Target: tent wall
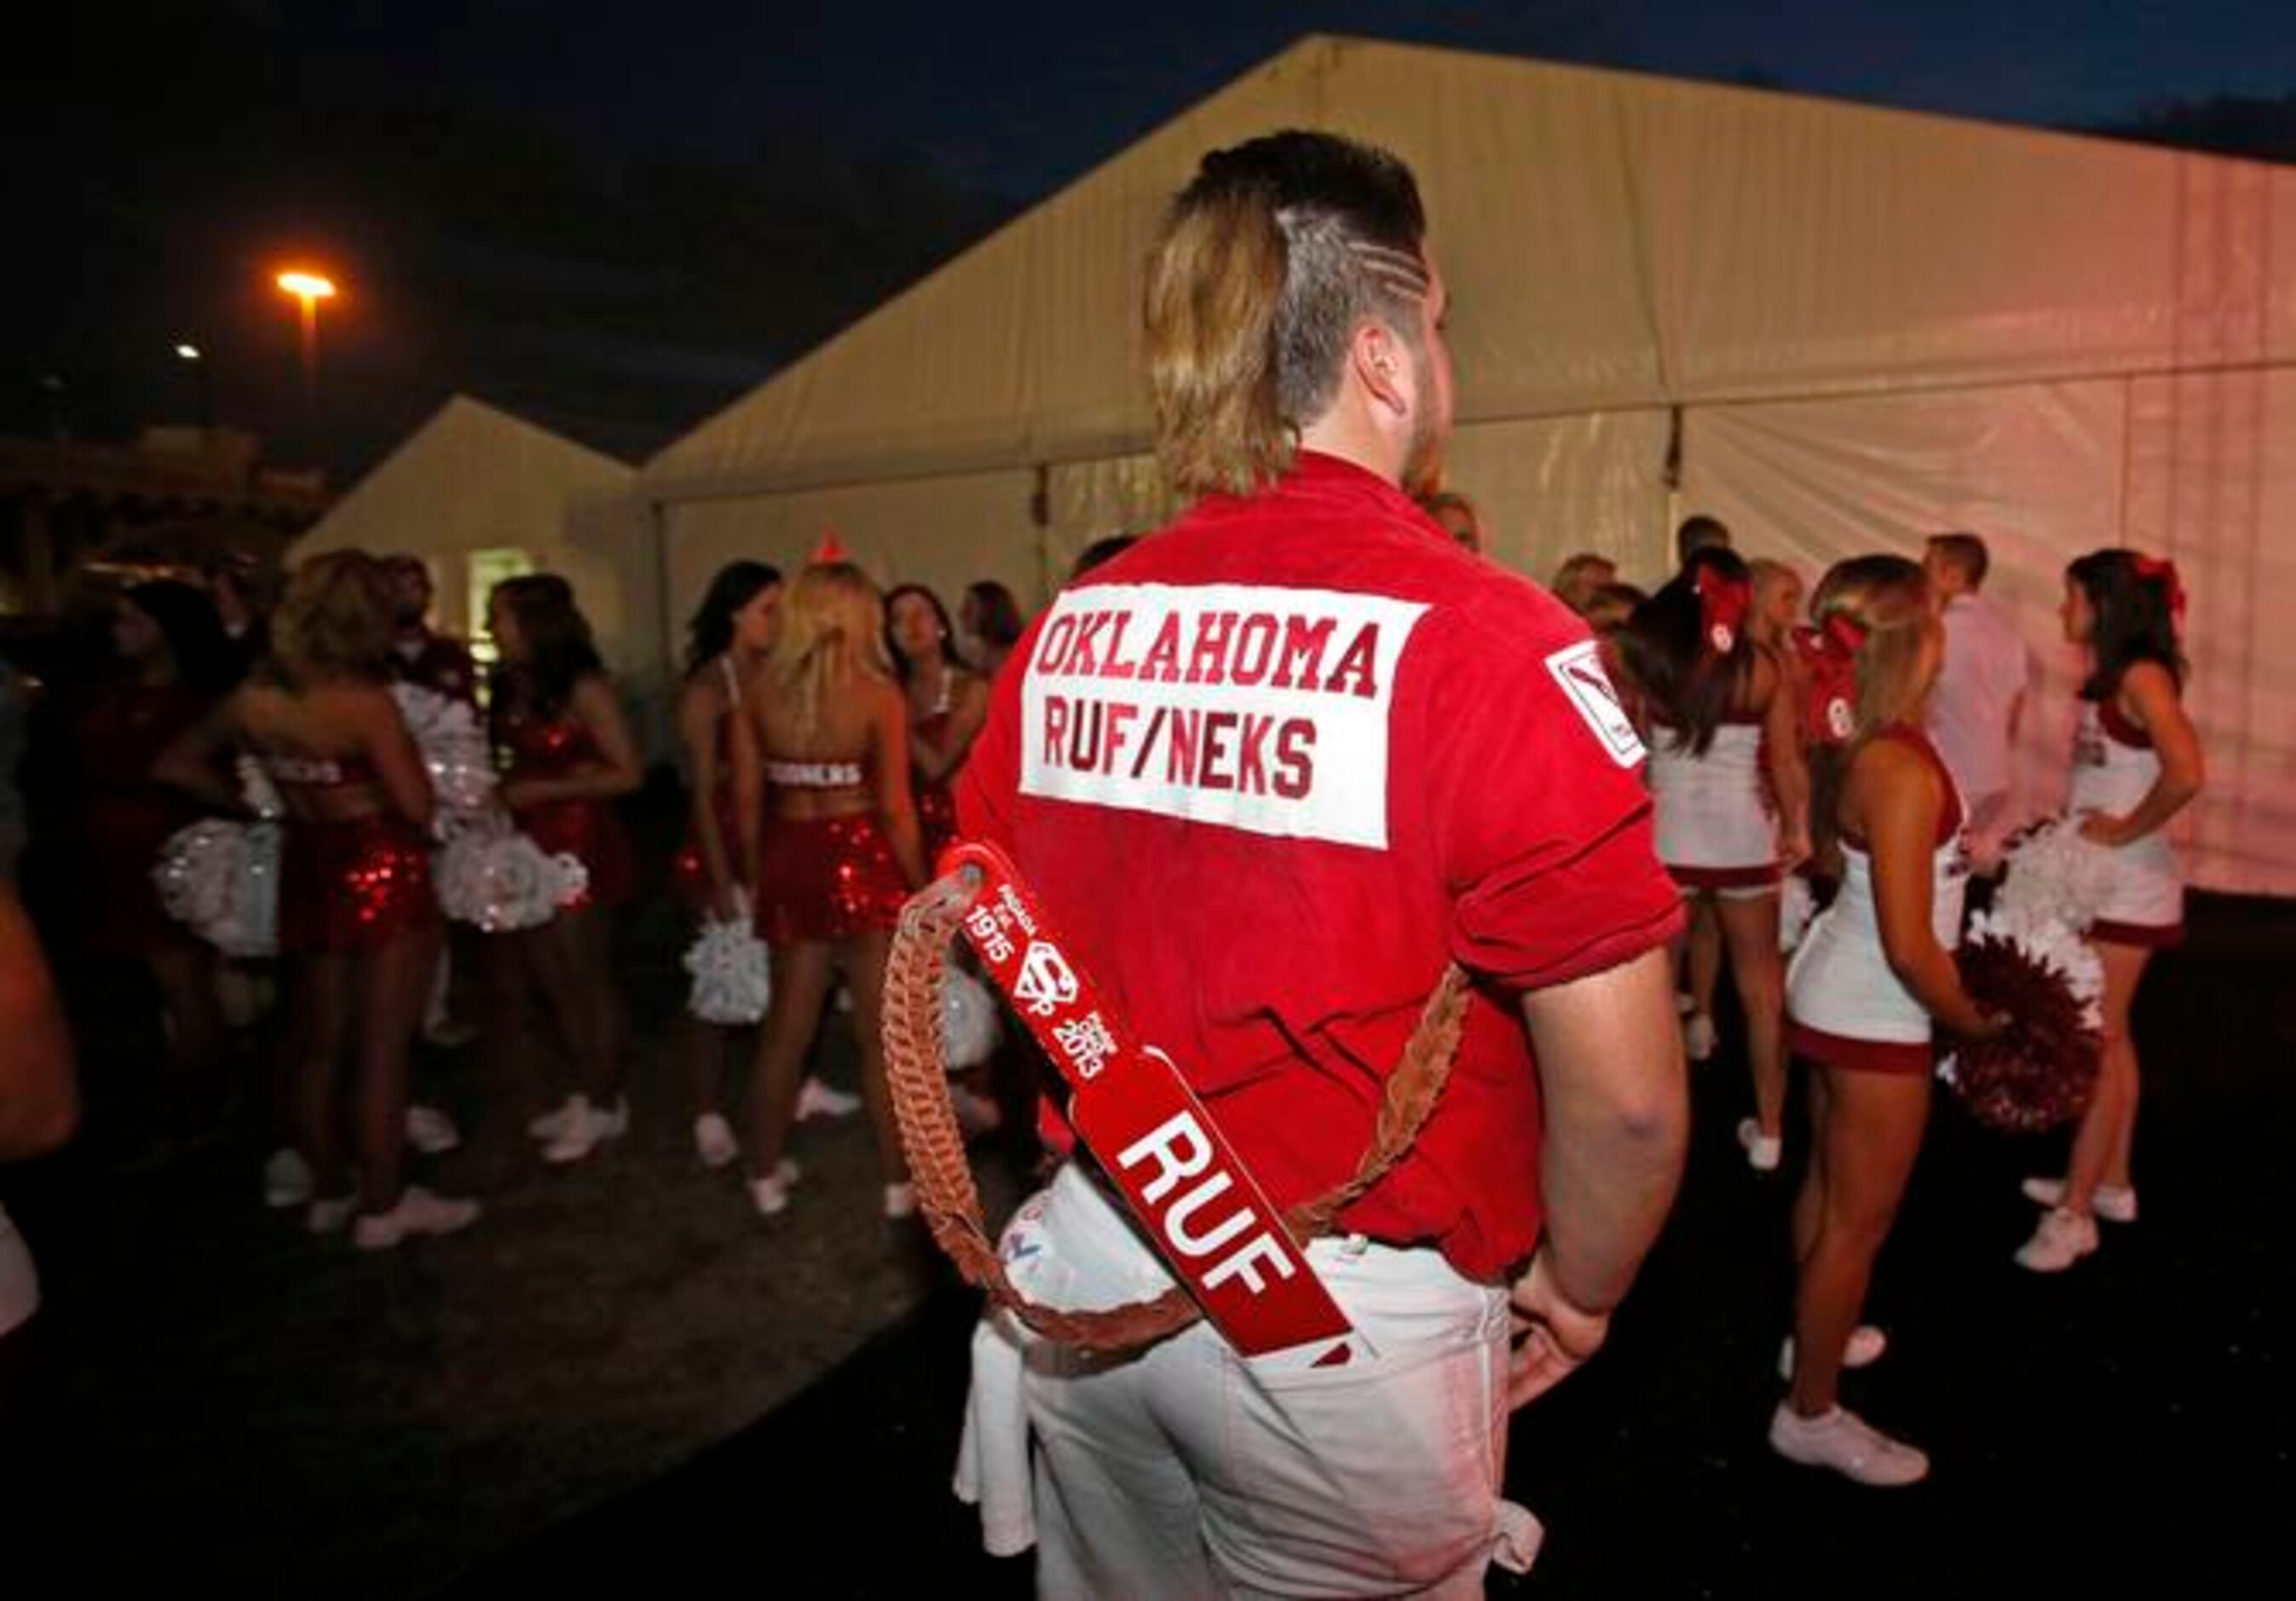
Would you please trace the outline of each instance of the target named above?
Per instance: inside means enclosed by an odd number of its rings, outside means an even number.
[[[2296,548],[2272,546],[2266,532],[2296,514],[2296,432],[2270,447],[2246,425],[2260,416],[2296,417],[2296,370],[2204,383],[2114,380],[1690,409],[1685,419],[1683,504],[1730,522],[1742,551],[1792,558],[1813,579],[1835,559],[1882,549],[1917,555],[1928,532],[1966,528],[1985,536],[1995,561],[1987,592],[2013,612],[2034,652],[2038,676],[2021,739],[2021,803],[2037,813],[2062,802],[2079,663],[2056,620],[2065,563],[2088,549],[2128,543],[2176,554],[2192,595],[2190,706],[2211,763],[2210,787],[2177,827],[2195,883],[2233,892],[2296,894]],[[2177,455],[2218,461],[2252,445],[2240,472],[2225,475],[2219,493],[2173,499],[2169,422],[2144,423],[2148,413],[2183,415]],[[2221,390],[2226,382],[2253,395],[2234,403]],[[2237,440],[2215,419],[2240,419]]]

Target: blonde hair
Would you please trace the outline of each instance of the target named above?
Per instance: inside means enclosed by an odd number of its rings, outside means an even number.
[[[348,550],[317,554],[300,562],[290,576],[271,626],[273,656],[280,676],[291,687],[305,687],[329,677],[377,680],[389,677],[389,657],[393,634],[394,587],[384,565],[365,551]]]
[[[1148,264],[1143,321],[1159,459],[1174,488],[1184,494],[1250,493],[1289,469],[1300,431],[1331,406],[1347,346],[1365,316],[1380,317],[1417,350],[1420,308],[1431,284],[1423,251],[1424,215],[1410,170],[1390,154],[1335,135],[1287,131],[1207,155],[1195,178],[1175,201]]]
[[[1855,689],[1850,735],[1840,744],[1819,743],[1811,752],[1813,783],[1812,832],[1822,853],[1831,856],[1838,826],[1837,811],[1843,782],[1855,756],[1875,734],[1893,726],[1916,721],[1929,685],[1921,671],[1924,641],[1935,620],[1929,581],[1920,564],[1900,556],[1878,554],[1852,558],[1837,563],[1824,574],[1811,602],[1811,620],[1823,636],[1830,621],[1839,616],[1864,635],[1854,653]]]
[[[813,564],[803,569],[785,588],[780,604],[780,627],[763,670],[768,689],[789,709],[792,728],[800,743],[810,743],[821,730],[831,695],[856,673],[890,677],[890,666],[883,633],[883,603],[878,588],[857,565],[841,562]]]

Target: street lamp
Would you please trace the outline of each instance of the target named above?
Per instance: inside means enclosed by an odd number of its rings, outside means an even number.
[[[210,370],[203,352],[197,345],[185,341],[174,346],[174,354],[193,371],[196,388],[200,426],[203,441],[211,440],[214,424]]]
[[[333,298],[337,292],[335,284],[323,275],[300,269],[281,271],[275,279],[277,287],[299,301],[302,365],[308,424],[311,431],[313,446],[316,449],[319,433],[317,392],[317,301]]]

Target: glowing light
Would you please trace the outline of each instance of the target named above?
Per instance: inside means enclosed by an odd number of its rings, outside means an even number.
[[[202,353],[197,346],[186,342],[177,344],[175,348],[175,353],[181,358],[188,362],[195,362],[202,359]]]
[[[322,275],[299,270],[287,270],[277,275],[275,282],[280,289],[307,302],[334,297],[337,292],[334,283]]]

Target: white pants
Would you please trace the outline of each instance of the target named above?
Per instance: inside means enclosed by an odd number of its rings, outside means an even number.
[[[1438,1252],[1326,1238],[1308,1246],[1308,1260],[1376,1354],[1324,1369],[1278,1358],[1247,1364],[1209,1325],[1199,1324],[1136,1356],[1098,1359],[1037,1339],[1001,1312],[986,1318],[975,1338],[975,1381],[957,1491],[980,1505],[990,1549],[1015,1550],[1037,1537],[1039,1595],[1095,1597],[1480,1596],[1488,1563],[1527,1569],[1542,1532],[1529,1514],[1500,1500],[1506,1423],[1507,1302],[1503,1291],[1463,1279]],[[1031,1298],[1062,1309],[1114,1305],[1159,1293],[1170,1280],[1112,1203],[1072,1164],[1017,1213],[1002,1244],[1010,1273]],[[1032,1486],[1024,1465],[1029,1437],[1036,1443]]]

